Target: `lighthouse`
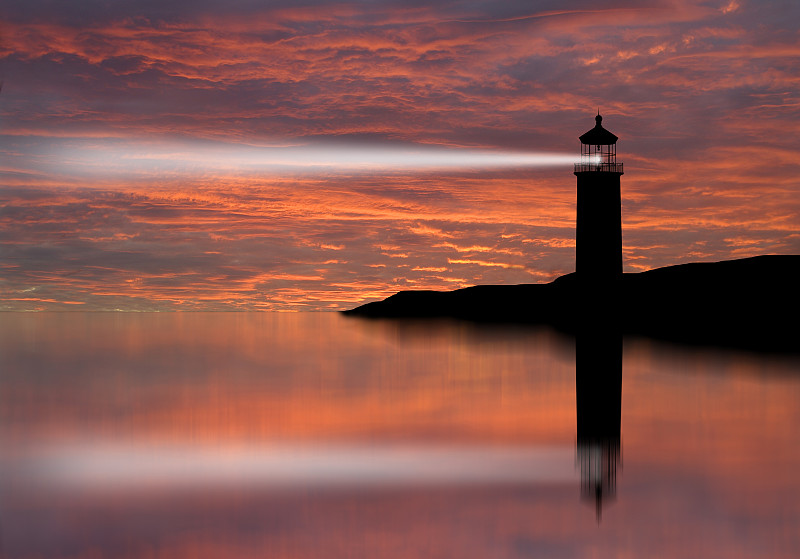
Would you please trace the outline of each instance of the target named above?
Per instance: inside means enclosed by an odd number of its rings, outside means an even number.
[[[595,127],[579,137],[581,144],[581,162],[575,164],[574,173],[577,178],[576,270],[578,278],[595,283],[607,283],[619,278],[622,273],[622,242],[620,178],[623,173],[623,164],[616,161],[616,143],[619,138],[602,126],[602,117],[598,112]]]
[[[579,137],[581,144],[581,161],[575,165],[574,172],[577,178],[576,275],[580,286],[576,299],[576,374],[577,460],[580,465],[582,498],[594,504],[599,523],[603,504],[613,500],[616,494],[617,473],[621,460],[622,342],[618,320],[618,281],[622,276],[622,243],[620,178],[623,173],[623,164],[616,161],[616,143],[619,138],[602,126],[602,117],[598,112],[595,127]]]

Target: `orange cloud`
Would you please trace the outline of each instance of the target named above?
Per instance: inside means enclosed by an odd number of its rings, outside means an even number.
[[[798,161],[790,146],[797,144],[797,39],[771,4],[723,3],[716,7],[683,0],[632,8],[610,1],[587,10],[530,10],[530,6],[375,6],[368,14],[349,5],[254,9],[245,14],[230,8],[195,8],[169,17],[137,15],[112,9],[77,23],[66,7],[33,17],[17,7],[6,17],[0,54],[8,75],[2,91],[3,148],[0,226],[4,246],[3,308],[25,309],[19,294],[33,287],[44,291],[43,300],[84,302],[87,308],[339,308],[409,287],[544,281],[574,269],[574,179],[569,169],[333,172],[265,174],[224,163],[204,169],[162,151],[173,140],[230,146],[311,145],[322,140],[356,145],[425,145],[519,151],[578,152],[576,136],[591,125],[591,116],[599,105],[609,128],[620,136],[619,155],[623,163],[623,232],[627,270],[645,269],[693,259],[723,259],[756,252],[797,253]],[[137,166],[117,155],[136,145],[162,166]],[[453,250],[475,262],[441,270]],[[502,254],[503,265],[481,257]],[[319,278],[292,285],[290,278]]]

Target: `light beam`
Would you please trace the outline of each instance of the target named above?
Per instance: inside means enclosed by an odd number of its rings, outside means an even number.
[[[538,168],[566,166],[579,162],[580,156],[572,153],[454,148],[414,144],[410,145],[379,146],[358,144],[336,144],[265,146],[175,142],[150,145],[116,143],[111,145],[98,144],[75,147],[63,147],[52,149],[49,158],[54,171],[93,175],[183,173],[187,174],[217,172],[260,174],[351,172],[406,172],[440,170],[526,168]]]

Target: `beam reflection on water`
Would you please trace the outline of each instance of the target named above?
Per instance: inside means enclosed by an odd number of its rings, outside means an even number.
[[[268,445],[256,448],[216,447],[197,445],[123,445],[99,441],[86,441],[31,449],[15,460],[5,460],[4,469],[12,472],[17,483],[62,490],[85,490],[122,491],[155,486],[166,488],[197,488],[242,486],[252,488],[357,487],[456,485],[506,485],[520,483],[572,483],[575,476],[568,467],[571,451],[564,446],[498,446],[480,445],[458,446],[367,444]]]

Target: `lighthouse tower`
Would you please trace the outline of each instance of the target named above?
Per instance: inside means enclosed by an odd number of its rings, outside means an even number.
[[[598,113],[595,127],[579,137],[581,144],[581,163],[575,164],[574,173],[577,177],[576,273],[579,278],[594,283],[607,283],[619,278],[622,273],[622,243],[620,177],[623,173],[623,164],[616,161],[616,148],[617,136],[602,127],[602,116]]]

